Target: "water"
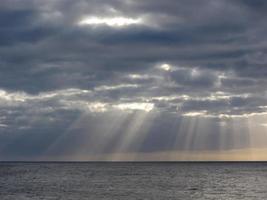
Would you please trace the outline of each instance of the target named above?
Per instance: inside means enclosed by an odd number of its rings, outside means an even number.
[[[32,199],[37,200],[41,199],[58,200],[93,199],[91,200],[104,199],[112,200],[125,199],[129,200],[136,199],[184,199],[237,199],[248,200],[258,199],[260,200],[267,199],[267,163],[0,163],[0,200],[25,200]]]

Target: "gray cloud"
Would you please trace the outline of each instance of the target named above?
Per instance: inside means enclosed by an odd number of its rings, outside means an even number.
[[[77,141],[76,145],[80,145],[80,138],[101,140],[101,135],[111,127],[109,123],[111,113],[117,113],[121,127],[114,131],[114,138],[103,137],[111,143],[103,145],[106,152],[124,151],[158,151],[189,148],[181,145],[186,137],[182,131],[176,136],[176,129],[182,129],[185,119],[202,117],[209,128],[199,131],[209,142],[189,147],[193,149],[220,149],[220,137],[211,133],[220,131],[221,125],[215,120],[224,120],[266,114],[267,103],[266,86],[267,82],[266,55],[267,50],[266,35],[266,2],[259,0],[232,1],[228,0],[182,0],[148,1],[134,0],[130,1],[118,0],[99,1],[93,0],[78,0],[74,2],[69,0],[46,1],[36,0],[17,1],[3,0],[0,6],[0,128],[1,139],[0,148],[1,155],[10,153],[10,157],[30,156],[40,156],[58,138],[63,137],[64,133],[68,133],[63,142],[52,148],[51,152],[64,153],[73,136]],[[131,123],[137,126],[135,116],[142,117],[147,116],[151,124],[149,128],[144,125],[137,124],[143,127],[143,134],[146,138],[133,138],[133,143],[114,150],[116,139],[122,140],[124,131],[129,129]],[[107,24],[79,26],[79,21],[91,16],[103,18],[122,17],[134,19],[141,18],[142,23],[119,27],[113,27]],[[94,148],[84,147],[84,153],[93,152]],[[246,146],[247,138],[245,137],[238,147]],[[230,142],[222,148],[234,148]],[[180,138],[176,145],[172,143],[175,137]],[[97,126],[96,122],[102,124],[108,123],[103,127]],[[86,126],[84,120],[92,121]],[[242,124],[241,130],[246,130],[246,126]],[[171,126],[174,130],[165,130]],[[230,127],[232,122],[226,121]],[[101,151],[95,148],[95,153]],[[73,145],[71,152],[76,149]],[[32,149],[37,150],[35,155]],[[206,122],[207,117],[211,122]],[[80,132],[80,136],[74,135]]]

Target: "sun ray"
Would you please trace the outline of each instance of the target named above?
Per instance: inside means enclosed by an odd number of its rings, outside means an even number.
[[[118,143],[118,147],[115,147],[115,152],[113,156],[112,155],[111,160],[121,160],[121,158],[117,155],[120,155],[120,153],[124,153],[128,151],[129,151],[129,147],[134,143],[139,144],[141,144],[145,137],[146,137],[145,132],[146,134],[148,129],[151,124],[152,123],[148,123],[149,119],[150,118],[152,114],[149,112],[139,111],[137,111],[132,114],[131,119],[131,120],[122,137]],[[131,159],[135,159],[135,156],[131,158]]]

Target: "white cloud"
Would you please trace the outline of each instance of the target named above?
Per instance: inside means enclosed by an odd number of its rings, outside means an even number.
[[[65,97],[69,97],[78,95],[83,94],[88,94],[92,92],[88,90],[74,89],[76,88],[69,88],[71,89],[59,90],[51,92],[43,92],[36,95],[26,94],[28,93],[22,92],[9,92],[4,90],[0,90],[0,106],[2,101],[2,103],[7,103],[10,105],[17,105],[21,103],[23,103],[29,100],[45,100],[60,97],[60,96]]]
[[[150,103],[121,103],[123,104],[114,105],[113,107],[117,109],[124,110],[142,110],[147,112],[151,111],[154,107],[154,104]]]
[[[183,116],[190,117],[205,116],[207,113],[207,111],[201,111],[197,112],[188,112],[183,114]]]
[[[104,91],[113,90],[127,88],[136,88],[140,87],[136,84],[120,84],[118,85],[105,85],[99,86],[94,89],[96,91]]]
[[[155,78],[157,77],[145,74],[130,74],[127,76],[131,79],[139,80],[144,79]]]
[[[8,125],[0,123],[0,128],[4,128],[8,127]]]
[[[132,25],[136,24],[140,24],[144,21],[140,18],[135,18],[137,19],[132,18],[122,17],[112,17],[114,18],[100,17],[92,16],[90,17],[86,17],[78,22],[78,25],[82,26],[89,25],[105,25],[113,27],[119,27]]]
[[[88,107],[91,112],[103,112],[107,111],[107,105],[108,104],[99,102],[95,102],[93,103],[88,103]]]
[[[166,71],[170,71],[172,67],[171,66],[171,65],[165,63],[165,64],[160,65],[159,68]]]

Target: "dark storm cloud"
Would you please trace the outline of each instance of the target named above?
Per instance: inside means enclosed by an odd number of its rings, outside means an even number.
[[[23,156],[28,154],[27,150],[23,153],[24,145],[40,154],[63,133],[67,132],[74,137],[75,133],[82,132],[82,137],[87,137],[85,129],[94,129],[104,133],[107,129],[98,127],[94,122],[108,122],[112,117],[105,117],[104,112],[132,113],[143,110],[161,113],[161,117],[157,117],[155,125],[151,126],[144,144],[141,148],[143,151],[162,150],[168,148],[175,136],[175,128],[165,140],[162,133],[169,126],[178,127],[183,117],[202,113],[204,117],[212,117],[214,121],[221,115],[232,117],[266,113],[267,99],[266,87],[267,83],[267,49],[266,2],[262,0],[200,0],[167,0],[163,1],[119,0],[74,0],[28,0],[22,1],[2,0],[0,6],[0,130],[1,137],[0,150],[2,154],[22,152]],[[122,17],[134,19],[142,19],[141,23],[118,27],[112,27],[107,24],[95,25],[80,25],[79,22],[89,16],[103,18]],[[219,128],[215,125],[211,125],[205,136],[210,137],[209,149],[217,149],[218,136],[210,134]],[[81,116],[91,122],[91,126],[69,128]],[[118,132],[117,138],[128,127],[127,122],[135,119],[129,116]],[[136,142],[128,151],[136,149],[140,142]],[[179,118],[176,125],[170,123],[176,119],[173,115]],[[117,150],[106,146],[107,152]],[[71,136],[64,142],[71,143]],[[4,133],[15,133],[15,137]],[[17,149],[11,148],[18,145]],[[181,139],[178,144],[182,145]],[[116,143],[115,139],[111,144]],[[42,141],[42,145],[37,146]]]

